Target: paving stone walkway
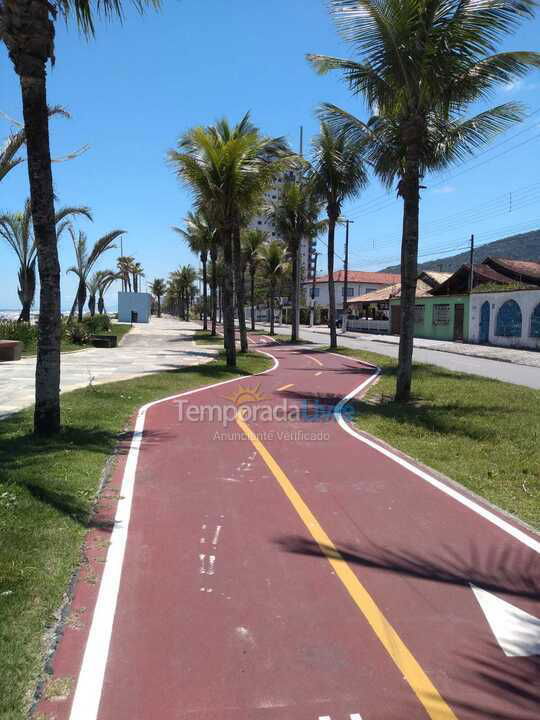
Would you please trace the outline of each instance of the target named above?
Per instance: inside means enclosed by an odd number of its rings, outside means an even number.
[[[62,354],[61,391],[66,392],[92,383],[97,384],[127,379],[151,373],[209,362],[216,354],[216,349],[196,346],[193,340],[194,332],[200,327],[196,324],[166,317],[158,319],[153,317],[149,324],[135,325],[117,348],[93,348]],[[27,357],[17,361],[0,363],[0,417],[28,406],[34,402],[36,357]]]

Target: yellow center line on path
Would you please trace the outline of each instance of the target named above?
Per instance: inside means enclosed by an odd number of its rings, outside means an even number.
[[[288,384],[276,389],[278,392],[283,391],[289,388],[293,387],[293,384]]]
[[[245,421],[241,409],[236,416],[236,422],[250,441],[274,476],[311,535],[343,584],[353,601],[361,612],[423,706],[431,720],[458,720],[455,714],[439,693],[417,661],[344,559],[294,486],[265,446]]]
[[[307,355],[308,358],[312,360],[319,365],[319,366],[324,367],[323,363],[320,360],[313,356],[309,355]]]

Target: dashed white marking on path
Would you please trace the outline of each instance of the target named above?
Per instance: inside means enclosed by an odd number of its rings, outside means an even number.
[[[214,555],[210,555],[209,558],[209,563],[207,575],[214,575],[215,571],[215,564],[216,556]]]
[[[205,560],[206,556],[205,554],[201,554],[200,553],[199,558],[201,565],[200,570],[200,574],[206,574]]]
[[[322,371],[317,371],[319,372],[315,373],[315,377],[320,376],[322,373]]]
[[[150,408],[183,397],[244,380],[242,376],[172,395],[147,404],[139,409],[122,480],[121,495],[125,498],[125,502],[118,505],[109,548],[88,638],[69,716],[70,720],[96,720],[98,713],[109,650],[127,540],[139,453],[144,430],[146,415]],[[266,375],[280,367],[278,358],[262,350],[258,350],[261,354],[266,355],[273,360],[273,367],[255,375]]]
[[[216,546],[218,544],[220,532],[221,532],[222,526],[220,525],[219,524],[216,528],[216,529],[212,542],[213,545]]]
[[[320,366],[322,367],[324,366],[322,362],[317,358],[311,355],[306,355],[306,357],[312,360]]]

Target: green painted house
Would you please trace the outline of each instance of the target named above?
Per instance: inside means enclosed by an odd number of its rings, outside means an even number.
[[[443,340],[458,341],[468,341],[469,294],[459,294],[457,295],[443,295],[435,296],[431,295],[417,296],[415,308],[415,337]],[[391,332],[399,334],[400,309],[400,297],[390,300],[390,310]]]

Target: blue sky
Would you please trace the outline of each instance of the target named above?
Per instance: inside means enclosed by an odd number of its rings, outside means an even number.
[[[188,191],[179,184],[165,161],[166,152],[184,130],[196,124],[206,124],[224,115],[235,121],[249,109],[253,120],[266,134],[286,136],[294,147],[298,145],[299,125],[303,125],[307,144],[318,128],[314,111],[320,101],[332,101],[365,118],[365,109],[358,98],[352,98],[337,76],[318,77],[304,59],[306,51],[349,56],[349,49],[339,38],[322,0],[277,0],[270,4],[256,0],[163,0],[163,11],[142,16],[128,8],[125,23],[97,23],[95,40],[82,39],[74,25],[57,22],[56,65],[49,72],[49,104],[62,104],[72,113],[72,120],[51,120],[52,152],[57,158],[86,144],[91,148],[78,159],[54,165],[54,183],[60,204],[85,204],[91,207],[96,221],[79,223],[92,241],[114,228],[125,228],[124,251],[143,263],[147,279],[164,276],[181,264],[197,262],[169,227],[180,224],[191,203]],[[492,99],[494,104],[508,100],[522,100],[536,115],[495,142],[491,150],[446,173],[427,179],[422,201],[420,257],[424,260],[462,248],[473,231],[480,244],[514,232],[540,227],[540,73],[535,72],[516,85],[499,89]],[[356,221],[351,227],[351,268],[377,269],[399,261],[402,204],[374,179],[367,190],[344,210]],[[1,67],[0,110],[12,117],[22,118],[18,82],[2,45],[0,52]],[[17,308],[15,257],[6,245],[0,246],[0,308]],[[18,167],[1,184],[0,209],[21,209],[28,191],[25,165]],[[506,41],[505,48],[540,50],[540,19],[539,15]],[[64,274],[75,258],[67,235],[60,244],[63,307],[70,307],[75,290],[74,276]],[[99,267],[114,267],[117,251],[105,255]],[[0,117],[1,138],[7,135],[10,124]],[[343,230],[337,240],[337,253],[342,256]]]

